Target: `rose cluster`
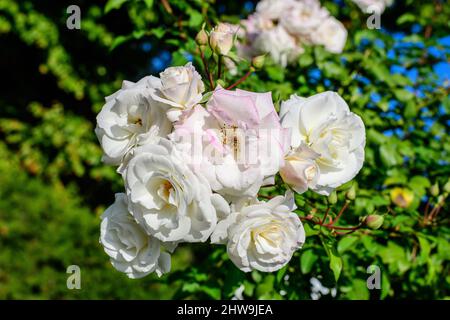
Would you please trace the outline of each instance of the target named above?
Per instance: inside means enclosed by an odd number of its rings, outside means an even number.
[[[340,21],[333,17],[327,9],[321,6],[319,0],[262,0],[257,4],[255,12],[241,22],[243,29],[239,34],[240,41],[237,46],[239,56],[252,57],[268,53],[275,62],[283,66],[294,62],[304,50],[304,45],[323,45],[327,51],[334,53],[342,53],[347,37],[347,31]]]
[[[280,115],[276,112],[270,92],[258,93],[238,89],[231,91],[218,86],[207,94],[201,76],[189,62],[186,66],[169,67],[157,77],[147,76],[136,83],[124,81],[121,89],[106,98],[106,103],[97,117],[96,133],[104,152],[103,162],[117,166],[117,171],[123,178],[126,192],[117,194],[114,202],[102,216],[100,241],[116,269],[125,273],[131,278],[139,278],[154,272],[160,275],[170,271],[170,255],[181,242],[207,242],[226,245],[229,257],[238,268],[246,272],[253,270],[271,272],[279,269],[288,263],[294,252],[302,246],[305,240],[305,232],[296,210],[293,191],[301,193],[309,189],[324,195],[354,177],[361,168],[364,158],[365,130],[362,120],[350,110],[344,100],[335,92],[325,92],[306,98],[295,96],[281,103]],[[273,184],[278,173],[289,187],[287,193],[263,202],[257,198],[261,186]]]

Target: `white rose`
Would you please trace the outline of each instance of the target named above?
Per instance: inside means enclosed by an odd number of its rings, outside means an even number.
[[[165,115],[160,103],[156,102],[151,97],[151,93],[159,84],[159,79],[152,76],[147,76],[136,83],[124,81],[121,89],[112,95],[106,97],[106,103],[100,112],[97,117],[97,126],[95,130],[96,134],[104,152],[103,161],[108,164],[119,165],[124,157],[134,146],[146,143],[150,141],[157,136],[164,136],[171,132],[172,127],[170,122]]]
[[[126,195],[120,192],[116,197],[114,204],[107,209],[102,216],[100,242],[104,247],[105,252],[110,256],[112,265],[118,270],[125,273],[131,279],[141,278],[153,272],[159,276],[170,271],[171,263],[171,258],[169,253],[162,251],[164,248],[162,243],[157,239],[146,234],[142,228],[138,225],[129,212],[127,206]],[[173,244],[167,244],[167,248],[172,252],[174,248]]]
[[[354,178],[361,168],[364,162],[365,128],[361,118],[350,111],[345,101],[336,92],[325,92],[306,98],[302,98],[294,95],[288,100],[282,103],[280,113],[282,126],[286,128],[292,128],[292,135],[291,146],[295,148],[304,143],[320,156],[315,160],[320,170],[320,175],[313,190],[321,194],[328,195],[334,189]]]
[[[267,19],[271,19],[276,20],[280,18],[285,12],[290,10],[292,7],[296,6],[298,2],[294,0],[263,0],[258,2],[256,6],[256,12],[262,16]]]
[[[189,169],[183,156],[173,145],[171,141],[161,138],[158,144],[152,144],[141,147],[135,150],[132,158],[124,171],[124,177],[127,194],[129,198],[129,208],[138,223],[150,234],[163,241],[203,242],[210,236],[217,222],[217,214],[214,206],[218,201],[222,206],[226,206],[226,202],[217,194],[213,195],[207,180],[202,176],[194,173]]]
[[[236,266],[244,272],[248,272],[254,269],[265,272],[272,272],[280,269],[288,263],[292,257],[293,253],[302,246],[305,240],[305,233],[301,222],[298,216],[292,212],[295,208],[292,192],[283,197],[279,195],[267,202],[251,201],[249,205],[240,205],[239,211],[232,213],[218,224],[211,239],[213,243],[227,243],[227,251],[230,258]]]
[[[318,28],[311,37],[313,42],[317,44],[324,45],[326,50],[333,53],[342,53],[344,47],[347,39],[347,31],[343,24],[339,21],[333,17],[329,17],[329,18],[323,21]]]
[[[253,46],[257,53],[257,54],[268,53],[274,61],[284,67],[296,60],[300,54],[304,52],[304,50],[296,40],[296,39],[289,35],[282,26],[278,26],[267,30],[262,30],[254,40]]]
[[[205,88],[200,75],[195,69],[191,62],[189,62],[184,66],[170,67],[164,70],[160,75],[160,85],[157,90],[151,94],[154,99],[167,105],[168,107],[167,115],[171,121],[177,121],[182,111],[191,108],[201,101]]]
[[[358,5],[361,10],[366,13],[376,13],[380,14],[383,13],[386,7],[392,5],[393,1],[394,0],[353,0],[354,3]]]
[[[220,23],[212,29],[210,35],[209,39],[211,48],[214,51],[218,54],[227,55],[233,46],[235,36],[237,32],[239,27],[237,26],[226,23]]]
[[[320,170],[315,160],[321,155],[315,152],[305,144],[301,144],[298,148],[294,149],[286,156],[284,165],[280,170],[280,174],[284,182],[291,186],[297,193],[303,193],[309,188],[314,189],[320,175]]]
[[[289,10],[284,11],[280,19],[280,23],[285,27],[287,31],[295,35],[308,35],[321,25],[325,19],[330,15],[327,9],[321,6],[319,0],[302,0],[304,1],[299,1]]]

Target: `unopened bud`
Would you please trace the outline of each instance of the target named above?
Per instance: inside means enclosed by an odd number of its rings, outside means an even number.
[[[356,189],[354,183],[351,188],[347,191],[346,196],[347,199],[350,200],[355,200],[356,196]]]
[[[435,197],[437,197],[439,195],[439,191],[440,192],[438,183],[437,182],[431,186],[430,191],[431,195]]]
[[[209,41],[210,46],[212,50],[216,53],[220,55],[227,55],[233,46],[234,42],[234,38],[236,31],[236,27],[226,23],[220,23],[212,29],[210,34]]]
[[[200,46],[206,46],[208,43],[208,35],[204,29],[203,29],[199,31],[195,39],[196,43]]]
[[[328,197],[328,203],[332,205],[337,203],[337,195],[336,191],[333,191]]]
[[[259,55],[261,56],[257,56],[252,59],[251,64],[255,69],[260,69],[264,66],[265,60],[265,55]]]
[[[379,215],[373,214],[375,215],[370,215],[366,217],[365,222],[365,223],[369,228],[374,230],[378,229],[382,226],[384,221],[384,217]]]

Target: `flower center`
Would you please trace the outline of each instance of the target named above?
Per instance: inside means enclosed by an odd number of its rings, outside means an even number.
[[[168,204],[170,204],[170,197],[173,191],[174,190],[172,185],[169,181],[165,180],[160,184],[158,191],[158,194],[161,199]]]

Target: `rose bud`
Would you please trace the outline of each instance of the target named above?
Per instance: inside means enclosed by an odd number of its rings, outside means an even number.
[[[235,26],[225,23],[220,23],[211,31],[209,41],[211,49],[216,53],[222,55],[227,55],[233,46],[234,38],[236,31],[237,31]]]
[[[204,46],[208,44],[208,39],[209,39],[208,35],[204,29],[202,29],[197,35],[195,39],[196,43],[200,46]]]
[[[382,225],[384,221],[384,217],[379,215],[368,215],[365,220],[365,224],[371,229],[375,230],[380,228]]]

